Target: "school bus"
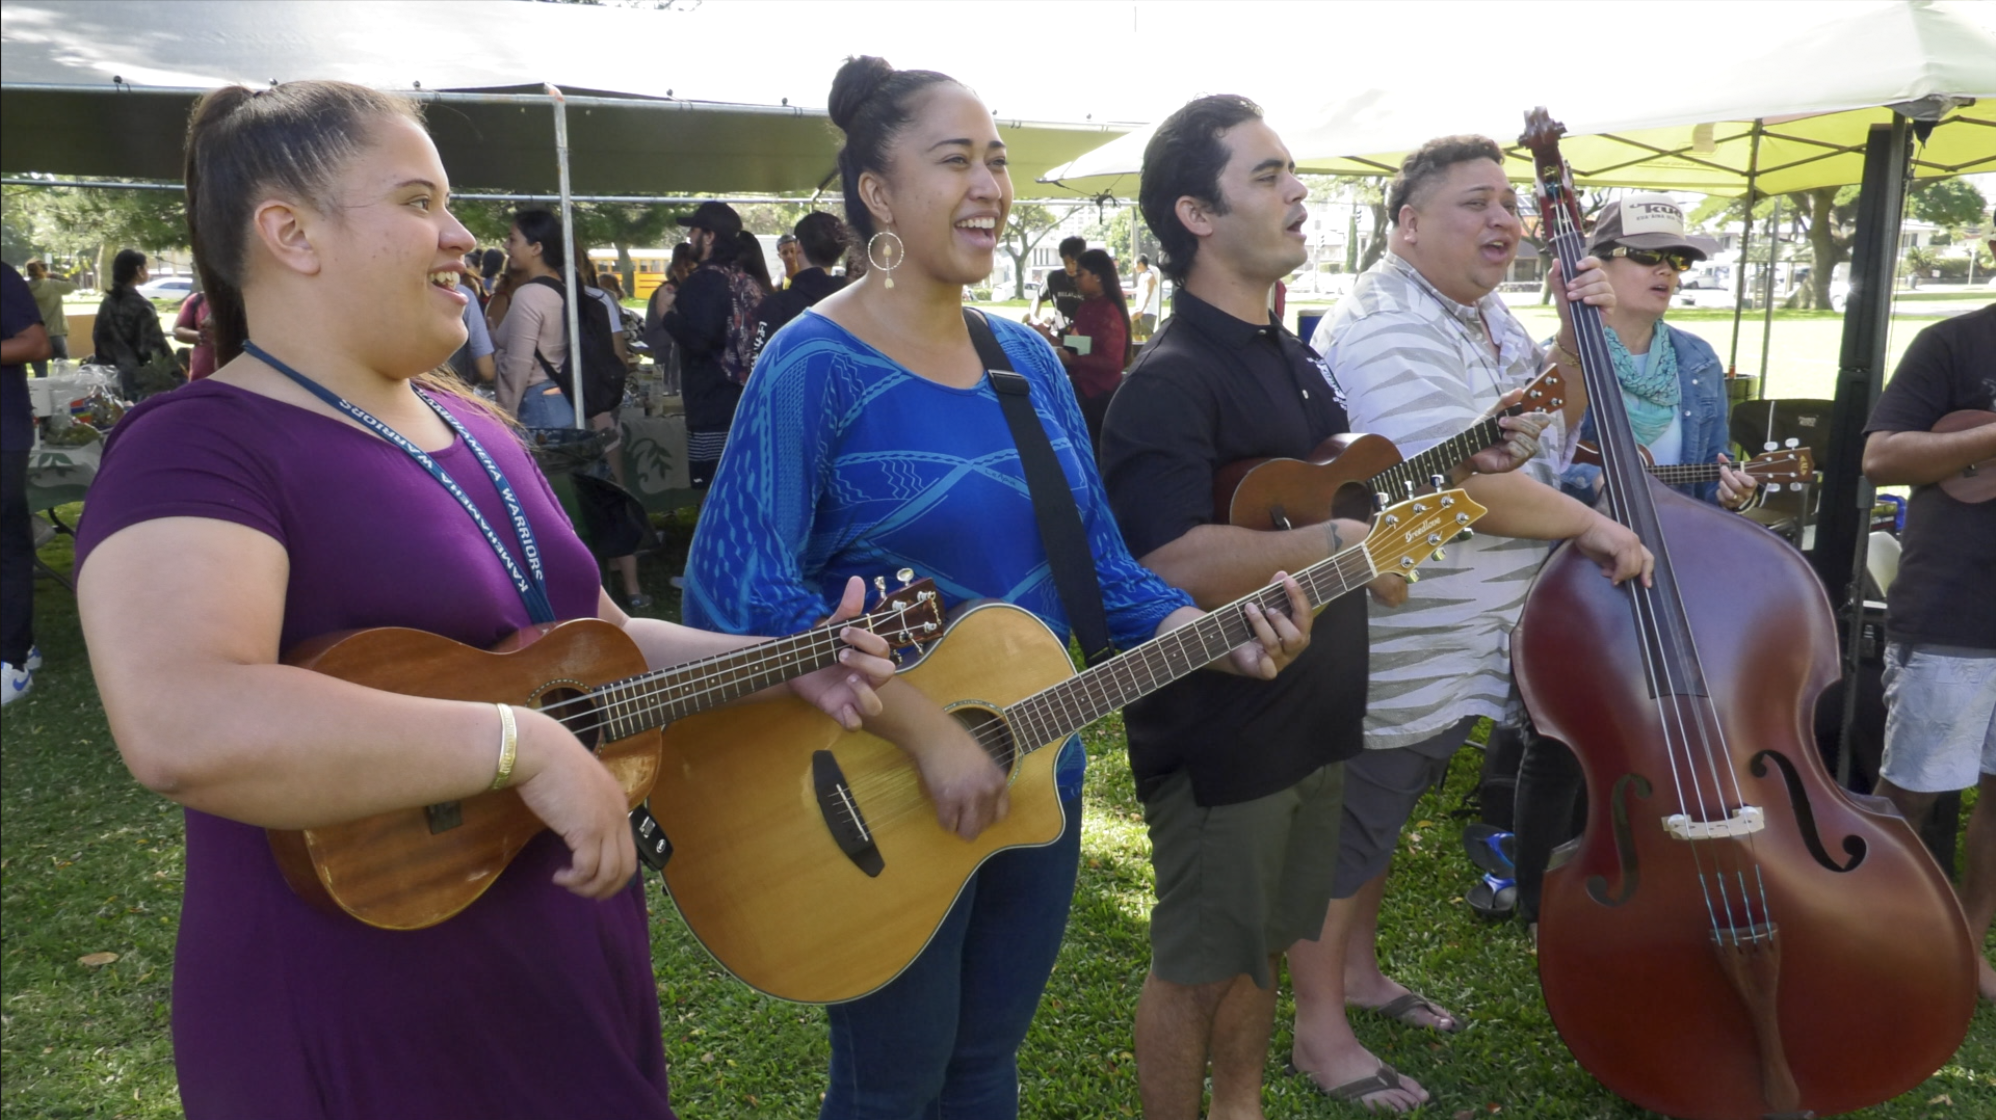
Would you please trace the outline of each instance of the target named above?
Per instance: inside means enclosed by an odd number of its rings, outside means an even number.
[[[632,282],[626,293],[629,298],[648,300],[655,289],[665,281],[673,250],[669,246],[662,248],[629,249],[629,255],[633,264]],[[772,277],[780,286],[784,275],[775,247],[777,237],[772,235],[757,235]],[[617,251],[613,248],[590,249],[589,258],[596,271],[618,272]]]

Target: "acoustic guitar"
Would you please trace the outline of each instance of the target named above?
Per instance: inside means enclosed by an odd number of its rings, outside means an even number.
[[[1505,438],[1497,419],[1530,411],[1550,411],[1564,406],[1564,382],[1555,367],[1528,384],[1518,405],[1487,418],[1407,460],[1386,437],[1352,433],[1334,435],[1315,448],[1307,459],[1263,458],[1241,460],[1222,468],[1214,478],[1214,519],[1234,526],[1267,531],[1320,523],[1337,516],[1363,521],[1383,495],[1386,501],[1400,500],[1435,485],[1436,477],[1447,478],[1459,464]]]
[[[1758,485],[1779,491],[1783,486],[1799,486],[1813,481],[1815,472],[1810,448],[1796,445],[1757,455],[1731,466],[1755,479]],[[1713,463],[1656,465],[1653,461],[1648,448],[1637,445],[1647,473],[1669,486],[1686,486],[1719,481],[1721,464]],[[1576,445],[1573,463],[1598,466],[1602,463],[1599,448],[1591,441],[1582,441]]]
[[[659,772],[661,726],[836,663],[845,627],[867,629],[900,648],[935,638],[944,620],[934,583],[926,580],[889,593],[869,615],[650,672],[641,651],[618,627],[598,619],[579,619],[523,630],[489,650],[480,650],[425,631],[381,628],[335,634],[306,643],[286,656],[287,663],[382,691],[430,698],[500,703],[536,708],[560,721],[596,754],[624,788],[629,806],[639,807]],[[524,846],[545,827],[513,788],[455,801],[388,812],[343,824],[303,830],[268,830],[269,841],[290,887],[309,902],[380,928],[406,930],[433,926],[459,913],[483,894]]]
[[[968,842],[942,829],[912,761],[892,743],[864,732],[847,732],[811,707],[788,698],[680,720],[664,733],[664,769],[649,805],[668,832],[673,852],[662,874],[687,926],[723,967],[760,992],[796,1002],[833,1003],[865,996],[891,981],[922,951],[977,867],[1000,850],[1053,843],[1066,826],[1054,779],[1054,750],[1074,732],[1253,639],[1246,604],[1286,611],[1287,597],[1279,584],[1264,588],[1078,674],[1062,641],[1031,613],[995,601],[967,604],[902,677],[944,707],[1011,777],[1010,814]],[[1366,540],[1294,575],[1314,608],[1363,586],[1384,571],[1408,572],[1485,513],[1464,491],[1453,490],[1409,500],[1381,512]]]
[[[1970,504],[1978,504],[1996,497],[1996,456],[1973,464],[1939,482],[1942,490],[1957,501]],[[1942,417],[1933,427],[1934,432],[1943,433],[1967,430],[1996,422],[1996,412],[1981,410],[1958,410]]]

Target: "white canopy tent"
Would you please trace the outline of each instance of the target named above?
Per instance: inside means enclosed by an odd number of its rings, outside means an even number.
[[[1738,195],[1752,188],[1764,195],[1858,182],[1869,126],[1891,121],[1893,105],[1934,126],[1915,158],[1914,175],[1931,177],[1996,171],[1996,5],[1890,1],[1817,7],[1814,24],[1801,19],[1781,37],[1729,59],[1717,46],[1682,55],[1675,49],[1646,53],[1639,38],[1621,38],[1611,52],[1579,56],[1573,78],[1556,65],[1496,66],[1470,44],[1453,44],[1445,56],[1425,54],[1394,83],[1332,89],[1322,99],[1265,104],[1270,125],[1283,136],[1302,171],[1327,174],[1391,174],[1408,152],[1434,136],[1478,132],[1506,143],[1512,178],[1530,179],[1530,155],[1515,144],[1526,109],[1542,104],[1569,127],[1563,147],[1579,184]],[[1046,174],[1079,191],[1131,194],[1153,126],[1137,129]]]

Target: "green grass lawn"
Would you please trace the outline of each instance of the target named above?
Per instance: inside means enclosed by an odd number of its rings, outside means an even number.
[[[45,580],[37,592],[37,636],[48,660],[32,694],[6,709],[0,817],[0,1114],[40,1119],[178,1116],[168,1024],[173,945],[185,869],[179,809],[135,784],[118,759],[86,664],[72,595]],[[1479,754],[1465,747],[1442,791],[1423,800],[1404,839],[1382,923],[1383,952],[1390,972],[1471,1020],[1469,1030],[1447,1038],[1366,1018],[1357,1027],[1365,1044],[1436,1094],[1423,1115],[1454,1120],[1502,1115],[1560,1120],[1602,1120],[1646,1115],[1607,1093],[1566,1054],[1540,1000],[1529,945],[1518,928],[1482,924],[1460,901],[1473,878],[1450,813],[1474,781]],[[1091,728],[1083,861],[1066,943],[1021,1060],[1025,1117],[1094,1119],[1138,1114],[1131,1022],[1145,968],[1151,877],[1141,816],[1126,765],[1120,719]],[[827,1054],[822,1012],[761,997],[723,974],[653,890],[655,967],[676,1102],[687,1117],[814,1116]],[[1858,1115],[1874,1120],[1996,1117],[1996,1010],[1981,1006],[1967,1042],[1952,1062],[1914,1092]],[[1282,1074],[1294,1011],[1284,996],[1264,1099],[1271,1118],[1355,1116]],[[667,581],[683,559],[693,521],[686,514],[667,523],[668,547],[642,563],[642,578],[670,617],[679,601]],[[65,537],[42,553],[60,571],[70,567]]]

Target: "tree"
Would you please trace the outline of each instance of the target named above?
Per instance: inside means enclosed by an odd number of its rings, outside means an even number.
[[[1951,178],[1936,180],[1919,180],[1912,185],[1909,209],[1913,217],[1940,226],[1954,234],[1964,227],[1980,225],[1989,214],[1989,203],[1979,190],[1965,178]]]
[[[185,247],[187,240],[183,192],[176,190],[63,187],[58,179],[49,186],[8,186],[5,198],[10,243],[19,243],[57,258],[80,258],[91,263],[99,277],[109,276],[111,258],[121,248],[136,248],[152,254]]]
[[[1806,192],[1793,193],[1787,196],[1806,223],[1806,236],[1810,246],[1811,266],[1803,306],[1827,310],[1831,305],[1831,288],[1835,266],[1847,260],[1856,235],[1855,221],[1859,188],[1852,185],[1841,187],[1819,187]]]
[[[1028,261],[1034,248],[1065,219],[1066,214],[1041,203],[1015,203],[1008,216],[1000,244],[1014,264],[1012,299],[1024,299],[1024,287]]]

